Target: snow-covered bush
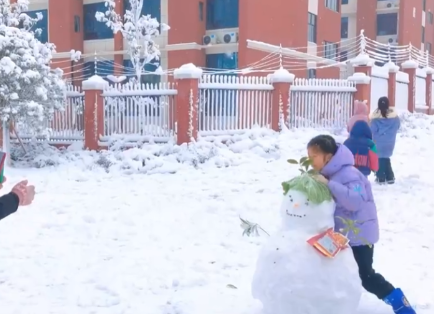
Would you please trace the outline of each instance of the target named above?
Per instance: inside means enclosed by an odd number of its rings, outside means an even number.
[[[9,0],[0,0],[0,113],[3,121],[12,121],[25,124],[30,130],[41,131],[47,127],[45,121],[51,118],[56,110],[63,109],[65,102],[65,85],[62,79],[63,72],[59,69],[51,70],[50,65],[55,46],[49,43],[43,44],[36,37],[39,30],[32,30],[32,26],[43,17],[39,15],[35,20],[22,12],[28,9],[28,0],[20,0],[16,3],[10,5]]]
[[[155,38],[159,36],[161,31],[169,31],[169,26],[148,15],[142,15],[143,0],[129,0],[129,8],[125,12],[123,17],[116,12],[115,7],[116,5],[114,0],[107,0],[105,4],[107,8],[107,12],[97,12],[95,17],[99,22],[103,22],[116,33],[120,32],[129,44],[127,49],[138,81],[140,82],[141,75],[144,71],[145,65],[149,63],[159,64],[160,56],[160,51],[158,46],[155,42]]]

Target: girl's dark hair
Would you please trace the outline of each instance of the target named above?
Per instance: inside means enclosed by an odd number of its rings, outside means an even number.
[[[328,135],[318,135],[310,140],[307,146],[308,148],[315,147],[321,151],[322,153],[335,155],[338,149],[338,146],[335,140],[332,136]]]
[[[378,103],[378,109],[376,110],[379,110],[381,114],[384,118],[387,118],[387,114],[389,109],[389,100],[387,97],[383,96],[384,97],[379,98]]]

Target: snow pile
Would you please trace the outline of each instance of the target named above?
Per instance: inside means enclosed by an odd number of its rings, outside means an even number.
[[[217,168],[211,160],[199,165],[199,169],[176,161],[177,154],[151,158],[183,169],[174,175],[124,175],[118,172],[106,173],[104,168],[94,163],[101,156],[127,155],[140,151],[171,149],[168,145],[151,145],[127,151],[113,151],[102,154],[74,151],[75,147],[60,153],[55,151],[32,153],[33,158],[50,158],[60,166],[40,169],[7,169],[8,181],[3,191],[7,192],[20,178],[27,178],[38,187],[34,205],[20,210],[0,223],[0,260],[0,277],[1,313],[10,314],[46,313],[67,314],[74,313],[135,314],[139,313],[172,314],[259,314],[259,306],[251,297],[251,284],[260,243],[267,239],[266,235],[256,238],[242,237],[239,216],[259,224],[272,235],[281,224],[279,210],[282,197],[281,182],[297,174],[299,167],[289,165],[285,159],[305,157],[307,140],[323,131],[303,129],[289,130],[278,136],[270,132],[254,130],[255,136],[240,136],[240,141],[224,146],[220,143],[212,144],[200,141],[203,152],[212,147],[220,154],[239,158],[244,162],[237,167]],[[396,185],[380,186],[373,184],[381,231],[380,242],[375,248],[375,268],[395,285],[403,288],[419,314],[432,314],[434,303],[432,288],[434,277],[432,270],[434,235],[431,230],[434,223],[434,200],[429,193],[434,189],[432,163],[434,130],[429,127],[423,140],[401,135],[397,140],[397,146],[392,162],[397,179]],[[364,292],[359,310],[351,314],[391,314],[390,308],[374,296]],[[276,153],[263,155],[252,152],[260,146],[269,148],[276,144]],[[425,118],[408,117],[411,121],[402,121],[405,126],[422,124],[426,123]],[[101,171],[82,171],[87,164]],[[25,162],[20,148],[14,154]],[[275,154],[280,159],[268,158]],[[122,163],[118,162],[110,171]]]
[[[399,132],[399,137],[403,137],[403,138],[407,137],[417,139],[422,139],[426,137],[431,137],[434,132],[434,116],[429,116],[425,114],[419,113],[414,113],[404,112],[400,114],[401,126]]]
[[[33,167],[40,168],[64,165],[74,165],[84,170],[91,170],[100,169],[107,172],[119,170],[125,173],[176,173],[180,168],[193,166],[197,168],[211,165],[219,168],[239,165],[248,162],[253,158],[276,160],[280,157],[280,150],[279,137],[273,131],[265,129],[254,129],[242,135],[236,135],[225,141],[219,141],[216,137],[212,143],[203,139],[193,144],[178,146],[172,143],[162,144],[143,144],[142,146],[125,150],[117,149],[122,143],[113,146],[113,150],[98,152],[81,151],[81,142],[73,145],[66,149],[60,149],[41,143],[26,144],[25,151],[20,145],[15,145],[11,153],[11,157],[17,167]]]

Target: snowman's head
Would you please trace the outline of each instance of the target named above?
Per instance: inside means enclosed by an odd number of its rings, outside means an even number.
[[[310,176],[306,174],[287,182],[285,193],[281,208],[281,216],[284,230],[302,230],[309,233],[313,233],[320,232],[328,228],[334,227],[334,216],[335,204],[327,187],[323,184],[319,183]]]

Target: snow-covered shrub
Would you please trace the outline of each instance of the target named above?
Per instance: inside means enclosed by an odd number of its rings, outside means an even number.
[[[235,166],[251,162],[253,158],[270,161],[280,158],[279,135],[269,130],[252,130],[245,134],[235,135],[229,140],[214,138],[212,142],[203,138],[194,143],[179,146],[172,143],[161,144],[145,143],[140,146],[128,149],[116,147],[118,149],[98,152],[77,150],[74,146],[78,147],[81,145],[73,145],[65,149],[58,149],[42,142],[24,143],[24,149],[19,145],[12,146],[11,158],[15,167],[32,167],[36,168],[61,166],[76,167],[86,170],[92,170],[99,169],[104,172],[143,173],[149,174],[158,173],[174,173],[185,167],[189,168],[193,167],[198,169],[209,166],[219,168]]]
[[[39,30],[32,30],[32,26],[43,17],[39,15],[35,20],[24,13],[28,7],[28,0],[20,0],[11,5],[8,0],[0,0],[0,113],[3,121],[12,121],[25,124],[28,129],[34,131],[43,131],[46,127],[46,121],[52,118],[55,111],[63,109],[65,102],[65,85],[62,79],[63,72],[59,69],[53,70],[49,66],[55,46],[49,43],[43,44],[35,37]]]
[[[153,41],[160,35],[160,31],[169,31],[169,26],[148,15],[142,15],[143,0],[133,0],[125,1],[125,5],[129,5],[123,17],[116,12],[115,7],[116,5],[114,0],[107,0],[105,3],[107,10],[106,12],[97,12],[95,17],[100,22],[104,23],[116,33],[121,32],[123,36],[128,42],[128,53],[136,74],[137,80],[140,82],[141,75],[144,71],[145,65],[149,63],[159,64],[160,52],[158,45]]]

